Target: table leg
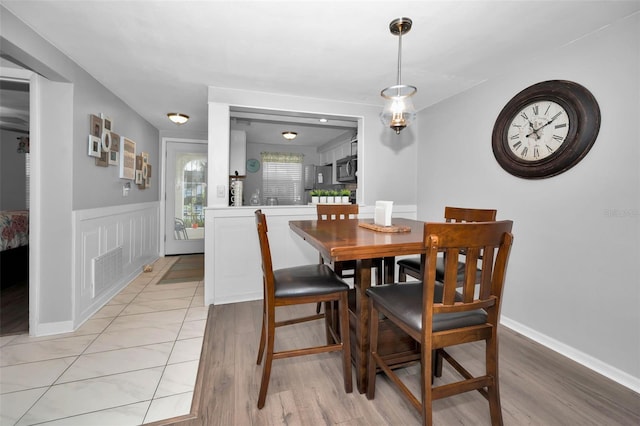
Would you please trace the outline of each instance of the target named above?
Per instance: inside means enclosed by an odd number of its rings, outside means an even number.
[[[363,259],[357,261],[356,275],[355,280],[356,309],[355,314],[356,321],[355,328],[355,350],[353,354],[354,360],[357,388],[360,393],[365,393],[367,389],[367,371],[369,344],[369,299],[365,292],[371,285],[371,273],[372,263],[371,259]]]
[[[395,282],[395,257],[385,257],[384,260],[384,276],[383,274],[384,279],[383,283],[387,284]]]

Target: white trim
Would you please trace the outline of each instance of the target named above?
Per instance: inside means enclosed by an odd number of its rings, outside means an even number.
[[[29,335],[39,336],[37,337],[73,332],[74,330],[73,321],[59,321],[61,322],[46,323],[38,324],[37,329]]]
[[[42,202],[42,189],[40,181],[42,157],[41,152],[41,103],[39,83],[39,78],[43,78],[34,73],[30,73],[29,97],[30,107],[29,129],[30,133],[30,185],[29,218],[29,335],[37,335],[40,319],[40,296],[41,274],[39,266],[41,261],[41,218],[40,214]]]
[[[550,337],[509,318],[502,316],[500,321],[501,325],[513,330],[534,341],[586,367],[640,394],[640,379],[631,375],[564,343]]]

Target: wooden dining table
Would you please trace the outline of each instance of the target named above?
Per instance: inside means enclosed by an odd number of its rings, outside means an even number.
[[[355,297],[350,301],[350,320],[352,356],[355,367],[357,387],[361,394],[367,391],[367,369],[369,345],[369,300],[365,292],[371,285],[372,259],[384,258],[384,283],[394,282],[395,256],[425,253],[423,241],[424,222],[409,219],[393,218],[392,227],[385,230],[402,228],[402,232],[386,232],[370,229],[373,225],[373,219],[355,219],[334,221],[296,220],[289,222],[290,229],[319,251],[323,258],[336,262],[355,260],[357,265],[354,286]],[[419,360],[419,348],[416,343],[398,328],[390,324],[380,324],[381,353],[390,363],[398,365]]]

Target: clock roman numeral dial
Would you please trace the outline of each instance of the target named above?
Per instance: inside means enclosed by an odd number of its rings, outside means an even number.
[[[525,106],[515,114],[507,130],[507,137],[509,148],[514,156],[524,161],[541,161],[557,152],[564,142],[569,131],[571,124],[566,110],[558,103],[551,101],[538,101]]]

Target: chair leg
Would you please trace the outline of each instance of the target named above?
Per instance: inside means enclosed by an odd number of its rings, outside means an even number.
[[[258,409],[262,409],[265,404],[273,358],[274,346],[275,322],[274,312],[265,313],[266,329],[266,354],[265,363],[263,367],[263,371],[257,405]]]
[[[257,365],[260,365],[263,357],[265,345],[265,335],[266,329],[265,331],[266,323],[266,313],[265,308],[263,303],[263,310],[262,321],[261,334],[258,351],[257,361]]]
[[[433,376],[436,377],[441,377],[442,375],[443,363],[443,359],[442,350],[434,350],[432,355],[433,357]]]
[[[486,374],[492,378],[492,385],[488,386],[487,390],[490,409],[491,422],[493,426],[503,425],[499,388],[498,363],[498,346],[497,337],[495,334],[493,338],[486,340]]]
[[[367,399],[372,400],[375,396],[376,371],[377,367],[376,361],[372,355],[377,352],[378,346],[378,340],[379,320],[372,320],[379,318],[378,310],[374,308],[373,303],[371,303],[370,316],[369,315],[370,325],[369,340],[370,348],[368,358],[367,385],[366,393]]]
[[[407,278],[406,271],[405,273],[405,269],[403,266],[399,266],[399,274],[398,278],[399,282],[406,282]]]
[[[330,330],[332,329],[339,334],[338,325],[336,318],[336,307],[334,301],[325,302],[325,312],[324,317],[325,321],[326,341],[328,346],[335,343]]]
[[[421,393],[422,397],[421,400],[423,425],[432,425],[432,383],[434,372],[432,368],[435,365],[437,356],[436,355],[437,350],[433,350],[427,347],[423,344],[421,348]]]
[[[353,389],[352,379],[351,356],[350,334],[349,325],[348,292],[342,292],[339,302],[339,318],[342,347],[343,361],[343,370],[345,393],[351,393]]]

